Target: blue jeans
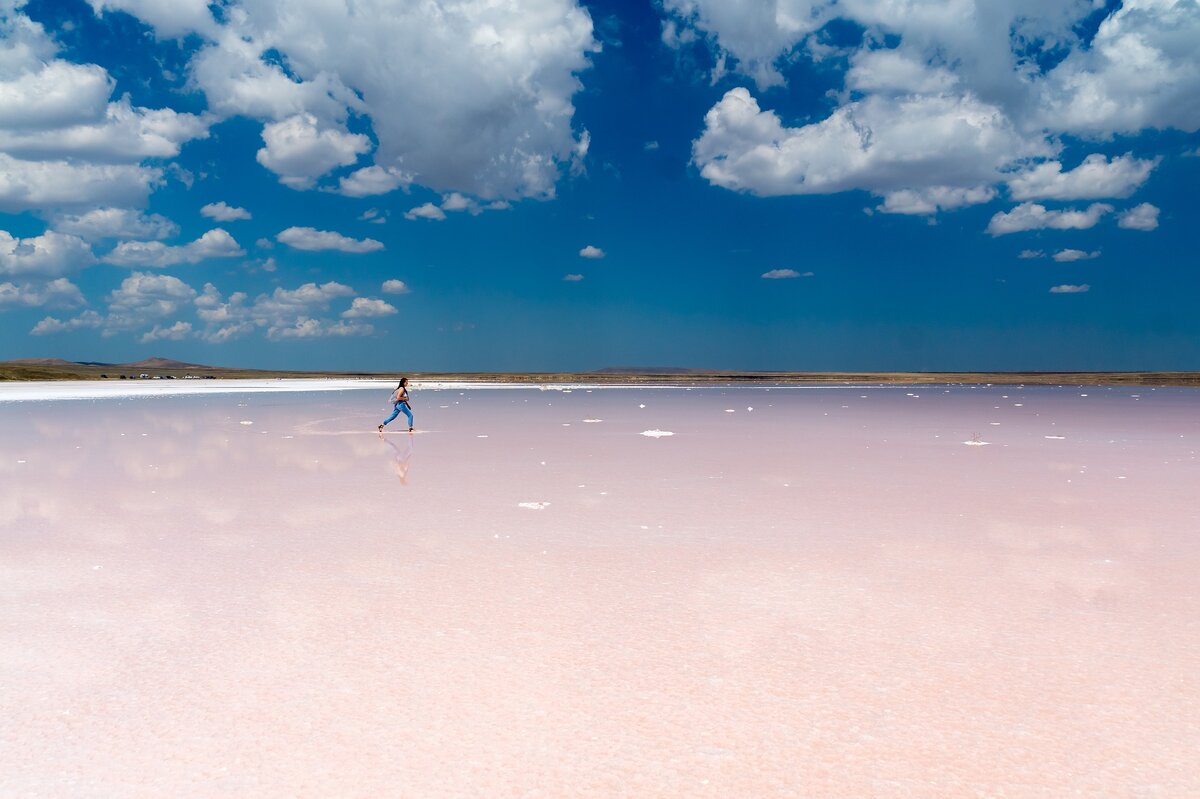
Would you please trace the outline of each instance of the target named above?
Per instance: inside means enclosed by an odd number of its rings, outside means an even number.
[[[395,403],[393,411],[389,417],[382,423],[385,426],[397,417],[402,410],[407,417],[411,429],[414,425],[413,415],[407,402]]]

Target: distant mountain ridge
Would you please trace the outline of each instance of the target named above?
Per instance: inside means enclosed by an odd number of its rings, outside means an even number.
[[[213,369],[220,368],[205,365],[188,363],[160,357],[150,357],[145,359],[129,363],[79,362],[68,361],[60,358],[29,358],[0,361],[0,364],[28,366],[49,366],[62,367],[85,366],[100,366],[111,367],[115,369],[129,368],[176,369]]]
[[[159,357],[152,357],[126,364],[116,364],[115,366],[164,369],[209,369],[216,368],[210,366],[185,362]]]

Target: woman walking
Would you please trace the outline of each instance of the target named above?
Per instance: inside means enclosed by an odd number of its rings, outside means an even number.
[[[392,413],[383,423],[378,426],[378,432],[382,433],[386,425],[397,417],[401,411],[406,415],[409,423],[409,431],[411,434],[414,430],[414,420],[409,403],[409,399],[407,391],[408,378],[401,379],[397,388],[391,395],[391,400],[394,405]]]

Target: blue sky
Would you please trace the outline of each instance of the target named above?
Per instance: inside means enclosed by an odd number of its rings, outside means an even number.
[[[0,356],[123,361],[154,355],[222,365],[403,371],[573,370],[642,365],[778,370],[1200,369],[1195,189],[1200,179],[1200,4],[1193,2],[822,0],[663,0],[659,2],[247,0],[210,4],[202,0],[0,0]]]

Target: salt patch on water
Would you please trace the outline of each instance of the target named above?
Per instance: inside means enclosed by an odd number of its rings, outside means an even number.
[[[530,501],[526,502],[519,502],[517,507],[533,510],[542,510],[549,506],[551,503],[547,501]]]
[[[585,423],[599,423],[603,421],[602,419],[591,418],[581,420]]]
[[[963,441],[962,443],[969,446],[983,446],[990,445],[991,442],[982,441],[978,440]]]
[[[676,434],[671,431],[667,431],[656,429],[643,431],[640,435],[648,437],[657,438],[668,436],[673,436]]]
[[[1055,435],[1045,435],[1044,438],[1051,440],[1065,440],[1065,436]]]
[[[238,423],[241,425],[252,425],[254,421],[246,420],[242,420]]]

